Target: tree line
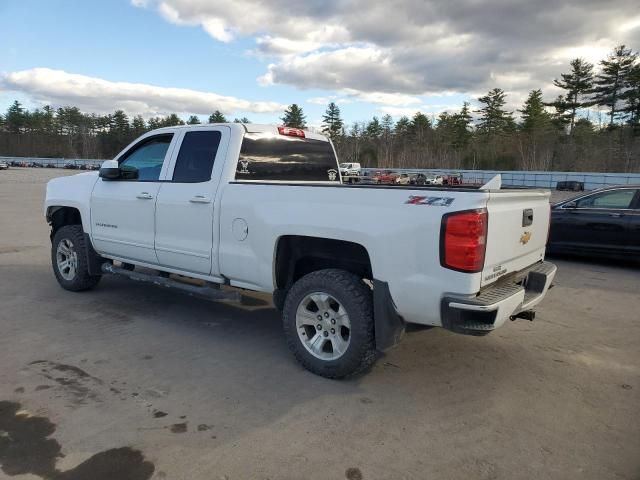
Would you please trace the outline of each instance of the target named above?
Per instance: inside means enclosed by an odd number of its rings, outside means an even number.
[[[122,110],[116,110],[113,114],[102,115],[83,113],[75,106],[67,106],[54,109],[50,106],[45,106],[41,109],[27,110],[16,99],[4,115],[0,115],[0,155],[11,156],[31,156],[36,157],[101,159],[112,158],[134,139],[146,132],[157,128],[180,125],[201,123],[199,117],[192,115],[185,121],[174,113],[163,117],[157,116],[145,120],[140,114],[131,118]],[[217,109],[208,118],[208,123],[225,123],[231,121]],[[247,117],[233,119],[237,123],[251,123]]]
[[[322,118],[322,131],[332,138],[341,161],[360,162],[363,166],[385,168],[445,168],[594,171],[640,171],[640,64],[637,53],[621,44],[596,66],[582,59],[575,58],[553,83],[564,92],[552,101],[545,103],[541,89],[532,90],[516,115],[507,109],[507,95],[501,88],[494,88],[477,99],[479,108],[475,109],[466,101],[458,112],[443,112],[436,117],[417,112],[412,118],[403,116],[395,120],[389,115],[345,126],[339,106],[331,102]],[[140,115],[129,118],[122,109],[108,115],[85,114],[76,107],[62,107],[55,110],[48,106],[30,111],[15,101],[0,119],[0,155],[97,158],[111,158],[127,144],[146,131],[165,126],[200,123],[199,117],[191,116],[185,122],[176,114],[144,120]],[[306,116],[299,105],[291,104],[280,119],[285,126],[307,128]],[[208,118],[209,123],[228,122],[222,112],[216,111]],[[247,118],[235,118],[235,122],[250,123]]]

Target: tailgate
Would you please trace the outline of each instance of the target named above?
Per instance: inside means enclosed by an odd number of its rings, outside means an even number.
[[[550,214],[550,191],[540,190],[499,190],[491,192],[487,203],[488,217],[488,232],[484,268],[482,274],[481,285],[485,286],[494,282],[506,274],[519,271],[544,258],[544,252],[547,240]]]

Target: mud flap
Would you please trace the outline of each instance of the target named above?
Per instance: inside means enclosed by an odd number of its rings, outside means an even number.
[[[84,233],[85,244],[86,248],[88,274],[96,276],[103,274],[101,267],[102,263],[109,261],[97,254],[92,245],[90,236],[86,233]]]
[[[380,351],[386,350],[397,344],[402,337],[405,330],[405,322],[398,314],[389,290],[388,283],[374,279],[373,284],[374,318],[376,349]]]

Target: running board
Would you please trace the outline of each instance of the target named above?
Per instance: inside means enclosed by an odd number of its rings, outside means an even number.
[[[240,302],[241,298],[241,293],[234,291],[226,291],[210,285],[199,286],[178,281],[171,278],[153,274],[144,273],[115,266],[109,262],[106,262],[101,265],[101,271],[106,274],[112,274],[126,277],[132,280],[148,283],[167,288],[177,289],[189,295],[203,298],[214,301],[221,300],[228,300]]]

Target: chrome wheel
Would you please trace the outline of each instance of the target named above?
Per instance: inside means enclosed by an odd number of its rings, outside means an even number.
[[[314,292],[304,297],[298,306],[296,313],[296,326],[299,339],[310,354],[324,361],[330,361],[338,359],[345,353],[349,346],[351,337],[351,325],[346,309],[332,296],[323,292]]]
[[[70,281],[74,279],[76,275],[78,267],[78,257],[73,244],[69,239],[65,238],[59,242],[56,252],[56,257],[57,267],[60,274],[65,280]]]

